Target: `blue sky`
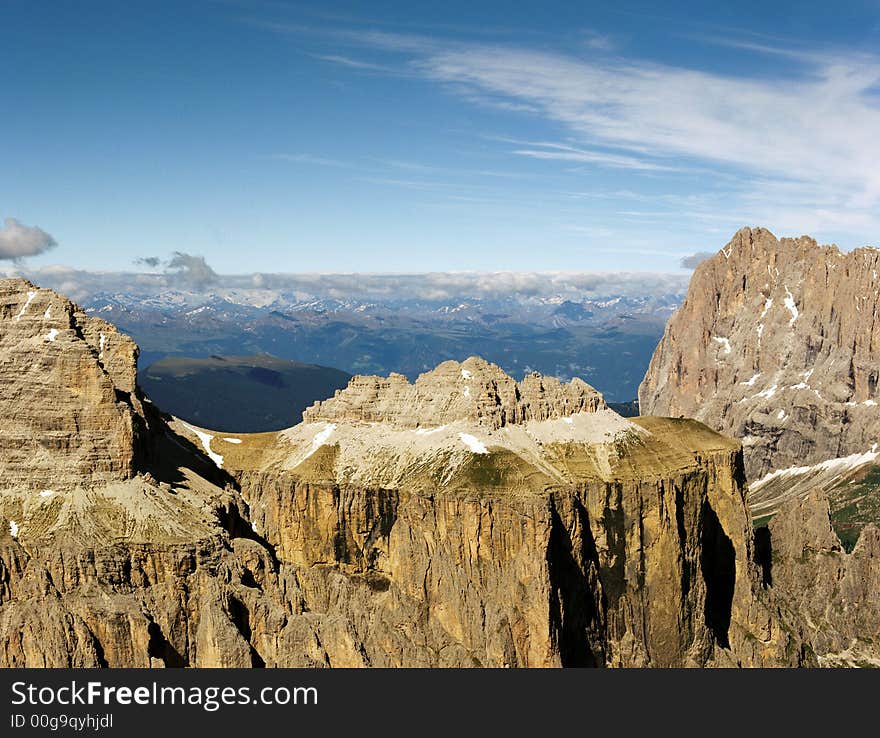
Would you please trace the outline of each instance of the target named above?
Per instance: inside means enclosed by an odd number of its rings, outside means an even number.
[[[330,3],[255,1],[45,3],[34,0],[0,0],[0,77],[4,103],[0,123],[0,216],[46,230],[59,246],[26,262],[32,266],[60,263],[88,269],[130,269],[144,255],[167,259],[175,250],[204,256],[217,272],[409,272],[467,270],[676,271],[683,255],[718,249],[741,225],[766,225],[779,235],[809,234],[847,248],[880,241],[880,3],[743,2],[729,3],[570,3],[408,2]]]

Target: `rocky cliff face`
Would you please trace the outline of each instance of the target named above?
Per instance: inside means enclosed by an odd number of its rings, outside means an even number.
[[[769,665],[815,663],[801,627],[761,584],[752,548],[739,445],[692,421],[644,418],[631,423],[606,409],[600,396],[586,385],[532,376],[518,384],[486,362],[446,363],[410,386],[400,379],[357,378],[333,399],[309,409],[304,423],[280,433],[223,436],[159,415],[134,387],[136,349],[132,343],[56,295],[15,280],[3,283],[2,404],[12,423],[0,432],[0,463],[5,475],[0,500],[0,664],[7,666],[362,666]],[[58,407],[41,402],[46,391]]]
[[[743,441],[747,476],[754,481],[772,470],[807,465],[868,451],[880,438],[880,250],[862,247],[844,255],[834,246],[820,246],[810,237],[778,239],[765,229],[741,229],[721,251],[695,269],[685,303],[670,321],[638,393],[642,413],[692,417]]]
[[[823,665],[879,665],[877,592],[878,490],[880,327],[880,250],[865,247],[843,255],[836,247],[820,246],[810,238],[778,240],[766,230],[741,229],[720,252],[696,268],[685,303],[670,321],[639,392],[642,411],[692,417],[743,441],[746,472],[750,480],[749,503],[756,523],[770,525],[756,530],[757,558],[762,564],[764,585],[788,620],[797,622]],[[853,551],[848,554],[837,533]]]
[[[147,425],[135,385],[137,345],[106,322],[88,317],[75,305],[57,294],[19,279],[0,279],[0,416],[4,421],[0,439],[0,491],[27,488],[33,491],[67,489],[82,482],[97,483],[129,478],[134,474],[135,458]]]
[[[584,385],[562,388],[554,381],[531,376],[519,388],[496,368],[474,357],[461,364],[447,362],[409,386],[404,379],[357,378],[333,400],[306,411],[304,423],[276,436],[241,437],[242,444],[222,445],[225,465],[235,473],[255,527],[272,545],[280,561],[296,566],[300,584],[319,612],[329,607],[349,621],[364,662],[379,665],[504,666],[617,665],[794,664],[811,660],[795,628],[776,616],[769,597],[759,591],[751,551],[750,520],[744,503],[739,448],[696,422],[651,418],[628,422],[605,408]],[[422,413],[410,410],[429,403],[438,410]],[[462,415],[443,411],[462,404]]]

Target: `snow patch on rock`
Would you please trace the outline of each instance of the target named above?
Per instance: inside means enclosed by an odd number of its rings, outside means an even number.
[[[419,428],[414,431],[418,435],[430,435],[444,430],[446,427],[445,425],[432,428]]]
[[[37,294],[37,291],[28,291],[26,301],[23,305],[18,313],[14,318],[15,322],[19,322],[21,318],[24,314]]]
[[[484,443],[471,434],[461,432],[458,435],[461,441],[475,454],[488,454],[489,452]]]
[[[749,380],[739,383],[745,386],[752,387],[761,375],[760,371],[752,376]]]
[[[198,429],[182,421],[181,422],[182,425],[196,435],[199,439],[206,453],[219,468],[222,468],[223,460],[223,456],[212,451],[211,446],[211,441],[214,436]]]
[[[772,480],[801,475],[813,472],[826,472],[841,473],[855,469],[874,461],[878,456],[878,444],[874,443],[870,450],[860,454],[858,453],[843,457],[830,459],[811,466],[789,467],[771,472],[750,485],[750,492],[755,492]]]
[[[300,462],[304,461],[311,456],[322,446],[327,442],[337,428],[337,424],[333,423],[324,423],[324,427],[313,437],[310,448]]]
[[[730,354],[732,349],[728,337],[717,337],[717,336],[712,339],[722,345],[725,354]]]
[[[785,285],[786,296],[784,300],[785,307],[788,309],[792,316],[789,322],[789,326],[792,326],[799,316],[799,312],[792,294]]]
[[[770,398],[774,396],[778,389],[778,385],[776,383],[770,387],[763,390],[757,393],[754,397]]]

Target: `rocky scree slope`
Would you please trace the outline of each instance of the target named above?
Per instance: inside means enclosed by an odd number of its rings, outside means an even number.
[[[766,527],[758,530],[757,548],[765,582],[792,611],[797,611],[822,666],[853,666],[880,667],[880,559],[880,528],[871,523],[864,527],[852,551],[847,554],[831,525],[829,500],[820,491],[802,499],[795,497],[786,502]]]
[[[739,446],[692,421],[643,417],[632,423],[610,412],[592,387],[532,375],[519,384],[480,359],[445,363],[406,388],[399,378],[354,378],[347,390],[307,411],[304,423],[277,434],[219,435],[162,415],[135,386],[137,350],[133,343],[59,296],[18,279],[0,281],[0,367],[4,423],[0,440],[0,666],[556,666],[789,665],[816,663],[803,628],[760,582],[760,570],[754,562]]]

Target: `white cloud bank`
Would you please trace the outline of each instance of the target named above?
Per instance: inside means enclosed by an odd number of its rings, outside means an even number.
[[[86,301],[100,295],[124,294],[150,298],[176,291],[185,291],[199,295],[222,294],[227,291],[285,295],[298,298],[365,299],[390,303],[409,300],[437,302],[511,298],[517,300],[539,299],[557,296],[573,300],[606,298],[613,296],[657,298],[672,295],[683,296],[690,276],[682,274],[638,272],[600,273],[476,272],[405,274],[299,274],[265,273],[234,275],[218,275],[199,257],[195,273],[184,274],[168,271],[162,273],[94,272],[58,266],[29,269],[0,270],[0,276],[23,276],[42,286],[55,289],[76,300]],[[203,266],[209,276],[202,275]]]

